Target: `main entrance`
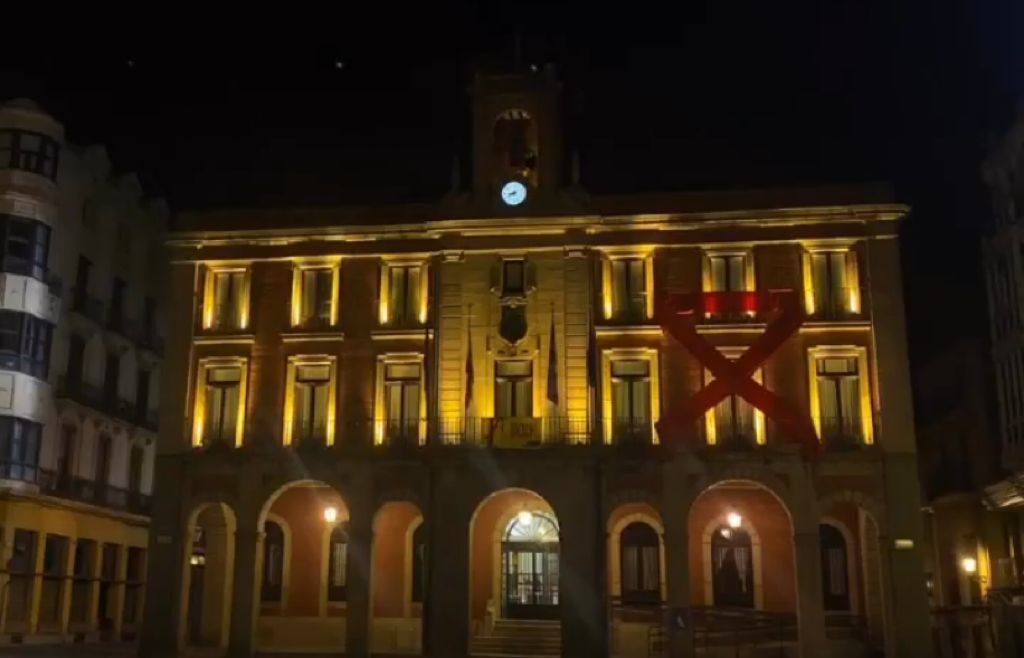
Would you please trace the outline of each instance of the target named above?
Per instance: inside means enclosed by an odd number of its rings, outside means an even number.
[[[558,616],[559,549],[557,524],[553,516],[541,511],[523,510],[514,516],[505,531],[502,546],[502,613],[504,617],[516,619],[554,619]]]

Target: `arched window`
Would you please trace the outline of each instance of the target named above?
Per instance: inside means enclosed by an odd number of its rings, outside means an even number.
[[[343,602],[346,598],[346,578],[348,555],[348,522],[341,522],[332,531],[329,544],[328,587],[328,602]]]
[[[510,109],[501,113],[495,121],[493,137],[494,148],[500,162],[510,169],[525,174],[536,166],[536,154],[531,147],[532,118],[528,112],[518,109]]]
[[[284,561],[284,534],[280,524],[267,520],[264,524],[264,551],[263,574],[261,593],[261,602],[280,602],[282,598],[282,588]]]
[[[659,541],[656,531],[645,522],[633,522],[623,529],[620,535],[621,595],[623,604],[657,604],[660,600],[660,560]]]
[[[820,524],[820,540],[822,571],[823,606],[826,611],[850,611],[850,602],[848,560],[846,541],[839,529],[829,524]]]
[[[716,529],[711,538],[712,581],[715,606],[752,608],[754,604],[753,560],[751,539],[748,533],[741,528],[733,528],[723,525]]]
[[[412,587],[411,600],[415,603],[423,603],[426,590],[426,550],[424,524],[420,524],[413,533],[412,542]]]
[[[556,522],[546,514],[538,512],[521,512],[513,517],[506,530],[505,542],[545,543],[558,541],[558,528]]]

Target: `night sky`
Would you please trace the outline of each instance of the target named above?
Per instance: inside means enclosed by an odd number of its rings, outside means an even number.
[[[65,124],[71,142],[105,143],[118,170],[138,172],[149,192],[165,196],[174,210],[226,206],[311,205],[352,201],[399,201],[438,198],[449,185],[453,156],[468,156],[469,116],[466,89],[473,67],[508,68],[518,33],[523,63],[555,62],[565,82],[566,139],[581,152],[583,185],[594,192],[661,191],[871,181],[890,181],[899,200],[915,207],[902,232],[912,355],[921,360],[964,336],[984,337],[987,331],[978,251],[990,210],[978,168],[990,141],[1010,124],[1017,101],[1024,98],[1024,3],[1019,0],[758,2],[705,0],[669,3],[615,3],[613,13],[591,3],[423,3],[429,10],[382,2],[375,15],[354,15],[348,2],[337,17],[307,15],[281,18],[274,32],[249,31],[239,22],[222,32],[151,37],[153,16],[143,29],[118,31],[132,36],[132,43],[88,33],[88,40],[56,37],[60,47],[42,48],[35,34],[22,47],[6,38],[0,61],[0,98],[33,97]]]

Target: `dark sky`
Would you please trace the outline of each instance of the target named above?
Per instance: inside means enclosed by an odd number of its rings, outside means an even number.
[[[465,88],[474,65],[510,65],[518,32],[524,62],[556,62],[564,82],[568,140],[582,153],[583,184],[595,192],[694,189],[888,180],[914,212],[902,231],[912,354],[921,359],[962,335],[984,335],[984,295],[979,272],[979,239],[989,210],[978,167],[990,140],[1009,125],[1017,99],[1024,98],[1024,6],[1020,0],[896,0],[748,1],[705,0],[673,3],[615,2],[613,12],[589,3],[436,2],[412,12],[401,3],[383,3],[370,15],[354,15],[349,3],[342,3],[341,16],[284,16],[272,32],[257,33],[235,22],[229,30],[151,37],[153,16],[144,29],[118,31],[135,36],[130,44],[83,30],[89,40],[53,39],[64,46],[40,49],[38,40],[17,48],[8,39],[0,59],[0,98],[32,96],[64,122],[72,142],[107,144],[117,169],[138,171],[150,191],[166,196],[174,209],[240,205],[313,204],[352,199],[403,200],[437,197],[448,185],[453,155],[468,151],[468,107]]]

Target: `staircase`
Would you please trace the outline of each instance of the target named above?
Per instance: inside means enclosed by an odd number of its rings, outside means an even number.
[[[490,633],[472,638],[470,654],[479,657],[523,658],[561,657],[561,633],[559,621],[497,619]]]

